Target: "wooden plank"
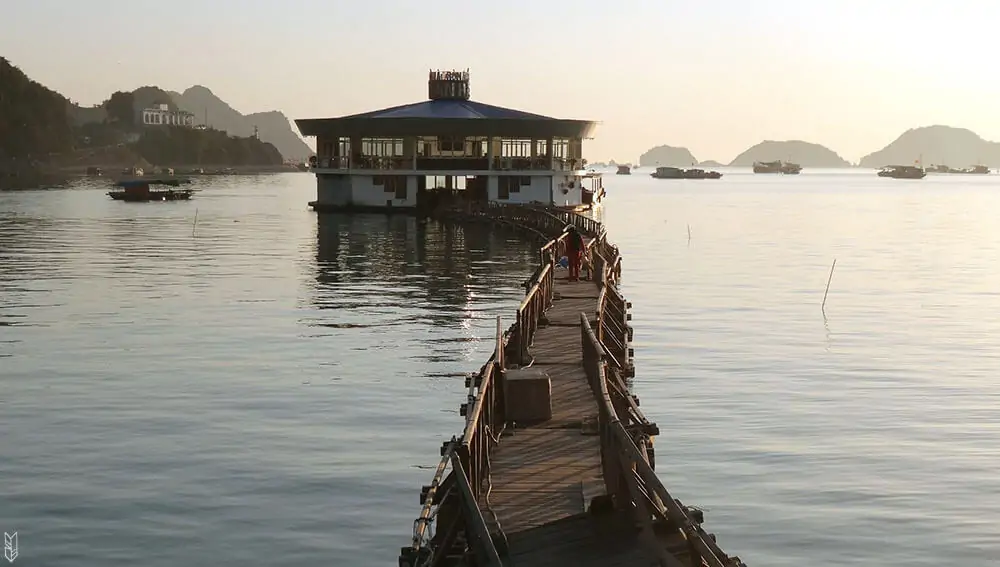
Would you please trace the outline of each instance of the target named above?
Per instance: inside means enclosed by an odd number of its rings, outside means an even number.
[[[518,567],[561,565],[616,567],[657,565],[655,555],[638,540],[638,530],[626,517],[616,511],[602,516],[587,513],[590,500],[605,493],[600,456],[600,437],[583,427],[584,421],[593,421],[598,408],[583,368],[580,323],[580,312],[591,316],[596,310],[599,293],[594,281],[568,282],[565,270],[556,274],[554,285],[557,298],[544,315],[549,324],[540,326],[529,349],[535,365],[547,373],[551,383],[552,420],[528,426],[509,426],[491,456],[491,489],[479,502],[485,517],[496,519],[507,538],[511,562]],[[664,548],[687,566],[687,545],[679,533],[658,536]]]
[[[595,566],[652,566],[657,565],[637,542],[635,532],[628,524],[617,517],[602,521],[586,514],[578,514],[556,522],[507,537],[511,562],[518,567],[538,567],[554,565]]]

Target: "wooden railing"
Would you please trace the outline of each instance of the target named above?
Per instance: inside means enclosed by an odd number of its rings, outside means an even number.
[[[400,567],[423,567],[447,564],[448,560],[475,557],[475,564],[501,567],[506,544],[502,527],[490,508],[490,455],[506,427],[504,397],[504,368],[530,362],[529,348],[539,324],[552,301],[555,265],[565,243],[565,226],[570,224],[591,238],[588,247],[593,279],[600,288],[594,324],[581,312],[581,341],[584,369],[596,402],[601,446],[601,463],[606,491],[617,508],[631,515],[651,550],[666,565],[677,564],[656,535],[666,529],[683,535],[693,566],[742,567],[740,559],[727,557],[700,525],[703,515],[696,509],[684,507],[672,497],[656,476],[652,437],[658,434],[657,426],[647,420],[625,382],[633,375],[629,305],[620,292],[621,258],[617,248],[608,242],[601,224],[582,215],[538,207],[495,203],[468,213],[472,216],[533,232],[546,240],[540,249],[538,267],[526,285],[526,294],[518,309],[515,323],[504,333],[498,317],[493,355],[476,375],[467,379],[468,397],[459,412],[467,419],[462,436],[443,443],[442,457],[431,483],[421,491],[421,513],[415,522],[412,545],[403,548],[399,560]]]
[[[602,230],[600,224],[582,215],[567,217],[545,208],[496,203],[467,212],[472,219],[479,218],[533,233],[545,242],[540,248],[538,267],[526,284],[525,296],[518,308],[515,321],[507,331],[501,333],[502,323],[497,318],[496,339],[492,355],[476,375],[467,379],[468,396],[459,411],[466,419],[462,436],[445,442],[441,449],[442,458],[429,485],[423,487],[420,499],[421,513],[414,523],[411,546],[402,548],[399,560],[400,567],[426,567],[444,564],[446,559],[474,555],[481,566],[500,567],[500,555],[505,545],[499,520],[491,512],[488,495],[491,487],[489,455],[501,436],[506,425],[503,392],[504,369],[509,366],[527,364],[530,360],[529,349],[540,321],[553,299],[555,267],[565,242],[567,225],[573,225],[595,243]]]
[[[421,512],[414,524],[412,546],[402,548],[399,560],[400,566],[437,565],[451,553],[465,554],[468,550],[475,554],[482,565],[502,567],[488,527],[479,505],[489,487],[489,453],[501,434],[505,423],[502,389],[504,351],[510,334],[501,332],[501,322],[498,316],[493,354],[477,375],[467,378],[468,401],[460,406],[460,414],[466,418],[466,424],[461,438],[453,438],[443,444],[441,451],[442,457],[430,485],[423,487],[420,498]],[[432,523],[444,527],[444,532],[438,532],[431,543],[430,528]],[[466,549],[454,550],[460,534],[464,534]]]
[[[572,171],[582,169],[584,165],[581,160],[541,157],[505,157],[495,156],[491,159],[485,156],[427,157],[422,155],[398,156],[328,156],[317,156],[316,168],[327,169],[394,170],[425,170],[436,171],[459,170],[509,172],[548,171]]]
[[[628,323],[630,306],[618,289],[621,273],[621,259],[617,249],[602,236],[593,246],[594,265],[600,267],[600,288],[595,331],[586,313],[581,313],[581,343],[586,374],[598,407],[598,427],[601,438],[601,465],[607,494],[611,496],[617,507],[630,513],[635,523],[643,528],[642,535],[652,553],[660,556],[661,564],[676,564],[656,535],[665,529],[679,532],[686,542],[691,565],[706,565],[710,567],[729,567],[744,566],[738,557],[728,557],[716,544],[714,537],[702,529],[703,514],[698,510],[686,507],[672,497],[654,472],[655,462],[652,439],[659,432],[656,425],[648,421],[639,408],[637,398],[630,393],[625,380],[633,375],[631,342],[632,330]]]

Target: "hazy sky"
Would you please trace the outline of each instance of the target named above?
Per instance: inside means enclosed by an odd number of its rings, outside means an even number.
[[[428,68],[471,68],[473,99],[564,118],[584,118],[602,122],[595,139],[584,146],[588,159],[629,161],[654,144],[686,145],[698,159],[726,161],[762,139],[801,139],[824,144],[852,161],[887,144],[909,127],[942,123],[970,128],[987,139],[1000,140],[1000,1],[994,0],[702,0],[618,1],[508,0],[504,2],[435,0],[165,0],[0,0],[0,52],[32,77],[84,105],[98,104],[114,91],[152,84],[174,91],[202,83],[242,113],[278,109],[295,118],[342,115],[425,99]]]

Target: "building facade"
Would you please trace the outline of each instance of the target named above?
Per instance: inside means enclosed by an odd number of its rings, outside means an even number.
[[[154,126],[165,125],[187,127],[194,127],[194,121],[195,117],[193,113],[180,110],[171,110],[168,104],[159,104],[154,107],[146,108],[141,111],[141,121],[144,126]]]
[[[317,154],[310,164],[317,177],[317,199],[311,204],[316,210],[410,208],[432,205],[446,195],[453,200],[475,202],[536,203],[581,209],[598,204],[603,194],[600,177],[586,172],[582,141],[591,135],[597,124],[589,121],[559,119],[471,101],[468,71],[430,71],[427,101],[338,118],[295,120],[303,136],[316,136]]]

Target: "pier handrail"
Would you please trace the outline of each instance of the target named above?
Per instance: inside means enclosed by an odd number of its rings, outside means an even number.
[[[494,223],[528,230],[544,242],[539,249],[538,266],[526,284],[525,296],[518,307],[515,321],[506,332],[502,332],[501,320],[497,317],[496,338],[493,353],[477,374],[467,378],[468,398],[460,407],[460,414],[466,418],[462,436],[444,443],[441,449],[442,458],[429,485],[423,487],[421,494],[421,511],[414,525],[411,546],[402,548],[399,560],[400,567],[435,566],[449,554],[454,554],[459,531],[464,532],[469,550],[491,567],[501,554],[494,540],[503,548],[504,536],[498,517],[491,518],[495,529],[490,531],[481,510],[491,513],[488,496],[491,489],[490,456],[506,425],[503,397],[503,370],[509,365],[523,365],[530,362],[529,348],[546,310],[552,305],[556,264],[565,246],[567,225],[573,225],[591,239],[587,247],[588,255],[602,232],[601,224],[583,215],[562,215],[552,209],[521,205],[511,205],[491,202],[488,206],[468,211],[467,218],[480,217]],[[431,523],[436,523],[439,529],[431,536]]]
[[[587,315],[581,312],[581,338],[586,374],[599,409],[598,426],[601,437],[601,457],[606,489],[618,502],[631,501],[636,518],[652,535],[654,523],[666,524],[682,534],[687,543],[692,565],[704,563],[709,567],[730,567],[743,565],[739,558],[726,555],[716,543],[713,537],[705,532],[693,512],[671,496],[654,471],[655,464],[652,437],[659,433],[658,428],[643,415],[634,396],[630,392],[623,378],[633,376],[631,338],[630,316],[627,312],[631,305],[626,301],[617,288],[621,273],[621,257],[617,248],[608,243],[604,234],[594,246],[596,263],[602,266],[595,332]],[[650,544],[655,554],[663,551],[654,540]]]
[[[655,537],[654,525],[667,525],[685,537],[692,564],[704,564],[710,567],[734,567],[743,565],[738,558],[726,556],[700,525],[699,511],[683,506],[671,496],[656,475],[652,437],[658,434],[657,426],[646,419],[625,380],[633,376],[629,304],[618,289],[621,275],[621,254],[608,240],[602,224],[581,214],[535,206],[493,203],[467,212],[462,218],[483,220],[528,231],[545,241],[539,248],[538,266],[526,284],[525,296],[518,307],[515,321],[505,333],[498,316],[493,353],[477,374],[467,378],[468,398],[459,411],[466,418],[462,436],[443,443],[440,462],[430,484],[421,491],[421,513],[415,522],[412,546],[402,548],[399,560],[400,567],[434,566],[462,556],[475,555],[480,565],[499,567],[506,556],[506,537],[488,499],[492,488],[490,457],[507,425],[504,401],[504,370],[509,366],[529,364],[532,340],[553,300],[556,263],[565,246],[567,225],[571,225],[590,238],[587,248],[592,278],[600,288],[594,324],[581,312],[581,339],[585,371],[597,405],[601,450],[601,463],[606,491],[618,506],[630,506],[634,519],[646,528],[643,532],[651,551],[666,565],[677,563]],[[431,524],[438,527],[431,536]]]
[[[581,313],[581,334],[586,373],[599,407],[598,426],[601,437],[601,465],[608,494],[612,494],[618,502],[629,501],[633,503],[636,520],[644,526],[649,534],[654,533],[653,523],[664,523],[679,531],[687,542],[691,556],[701,558],[708,567],[731,567],[742,564],[738,558],[727,556],[716,544],[714,538],[705,532],[687,508],[678,503],[664,486],[653,470],[650,434],[634,427],[636,421],[622,422],[615,407],[620,406],[623,393],[607,386],[614,373],[601,345],[591,327],[586,315]],[[661,554],[662,548],[654,543],[651,550]],[[691,564],[702,564],[693,559]]]

